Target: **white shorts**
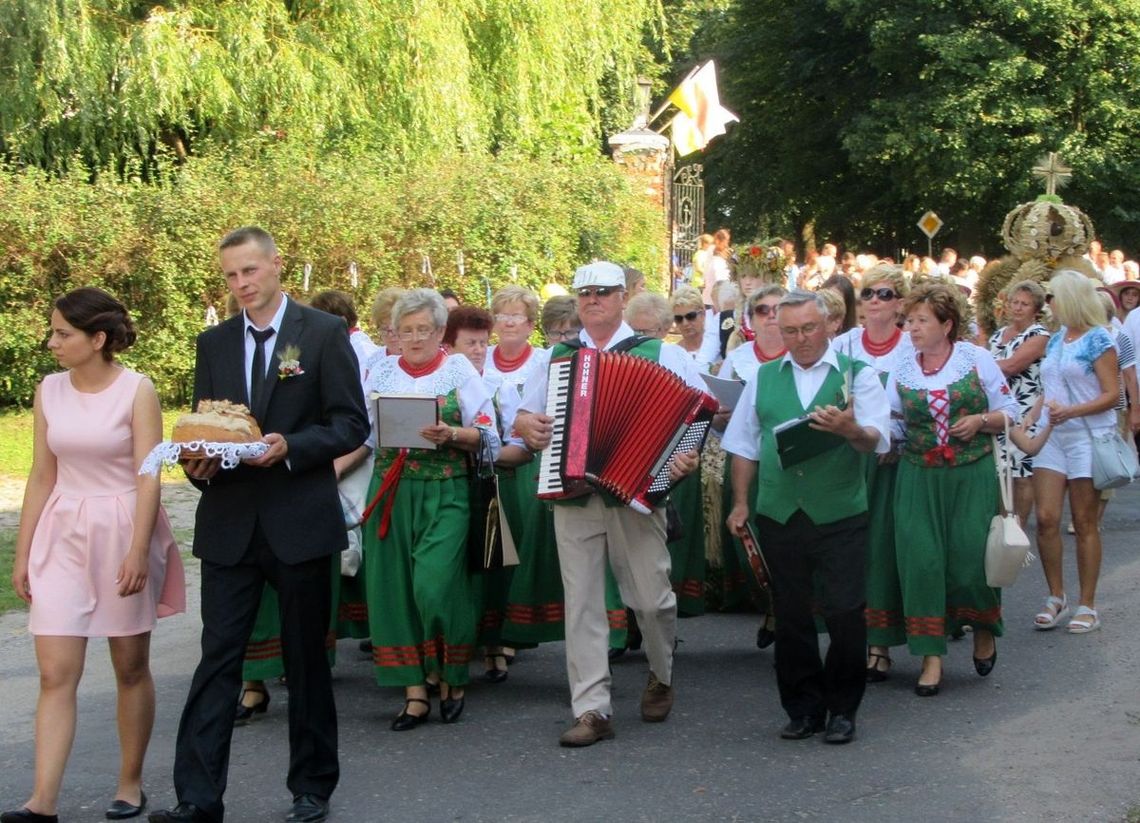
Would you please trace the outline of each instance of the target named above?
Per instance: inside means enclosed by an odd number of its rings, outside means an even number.
[[[1032,458],[1032,470],[1047,469],[1063,475],[1068,479],[1091,478],[1092,449],[1090,432],[1082,424],[1080,429],[1067,431],[1054,429],[1040,452]],[[1092,429],[1096,434],[1101,432],[1097,429]]]

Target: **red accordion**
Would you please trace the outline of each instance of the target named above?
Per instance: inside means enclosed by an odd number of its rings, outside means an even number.
[[[541,453],[537,497],[548,499],[576,497],[598,488],[641,512],[648,513],[665,499],[670,488],[669,469],[673,455],[701,448],[718,405],[713,397],[691,387],[674,373],[652,361],[632,355],[585,348],[551,362],[545,413],[555,419],[551,445]]]

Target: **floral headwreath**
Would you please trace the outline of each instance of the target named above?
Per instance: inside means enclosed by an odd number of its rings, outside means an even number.
[[[774,283],[783,284],[787,265],[787,260],[781,248],[775,245],[767,247],[756,244],[736,248],[736,279],[747,276],[756,277],[767,283]]]

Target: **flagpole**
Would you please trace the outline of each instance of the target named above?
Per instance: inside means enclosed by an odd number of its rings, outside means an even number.
[[[682,85],[696,74],[706,64],[699,64],[693,68],[689,72],[673,89],[661,105],[648,119],[646,125],[650,125],[661,116],[671,104],[669,97]],[[662,129],[657,132],[661,133]]]

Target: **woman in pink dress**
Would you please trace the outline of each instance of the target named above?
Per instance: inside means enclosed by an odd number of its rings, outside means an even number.
[[[170,525],[160,506],[159,477],[139,476],[136,469],[163,434],[159,401],[150,380],[117,364],[114,355],[134,343],[135,331],[123,305],[100,289],[82,287],[56,300],[47,346],[65,370],[45,377],[35,394],[33,463],[23,502],[12,580],[15,590],[30,606],[29,631],[34,637],[41,684],[35,723],[35,785],[23,808],[0,815],[2,823],[55,821],[59,792],[76,727],[76,697],[89,637],[107,637],[118,688],[117,715],[122,760],[117,789],[106,815],[110,820],[138,816],[146,804],[141,785],[143,761],[154,721],[155,693],[149,666],[149,637],[158,617],[185,611],[184,574]]]

